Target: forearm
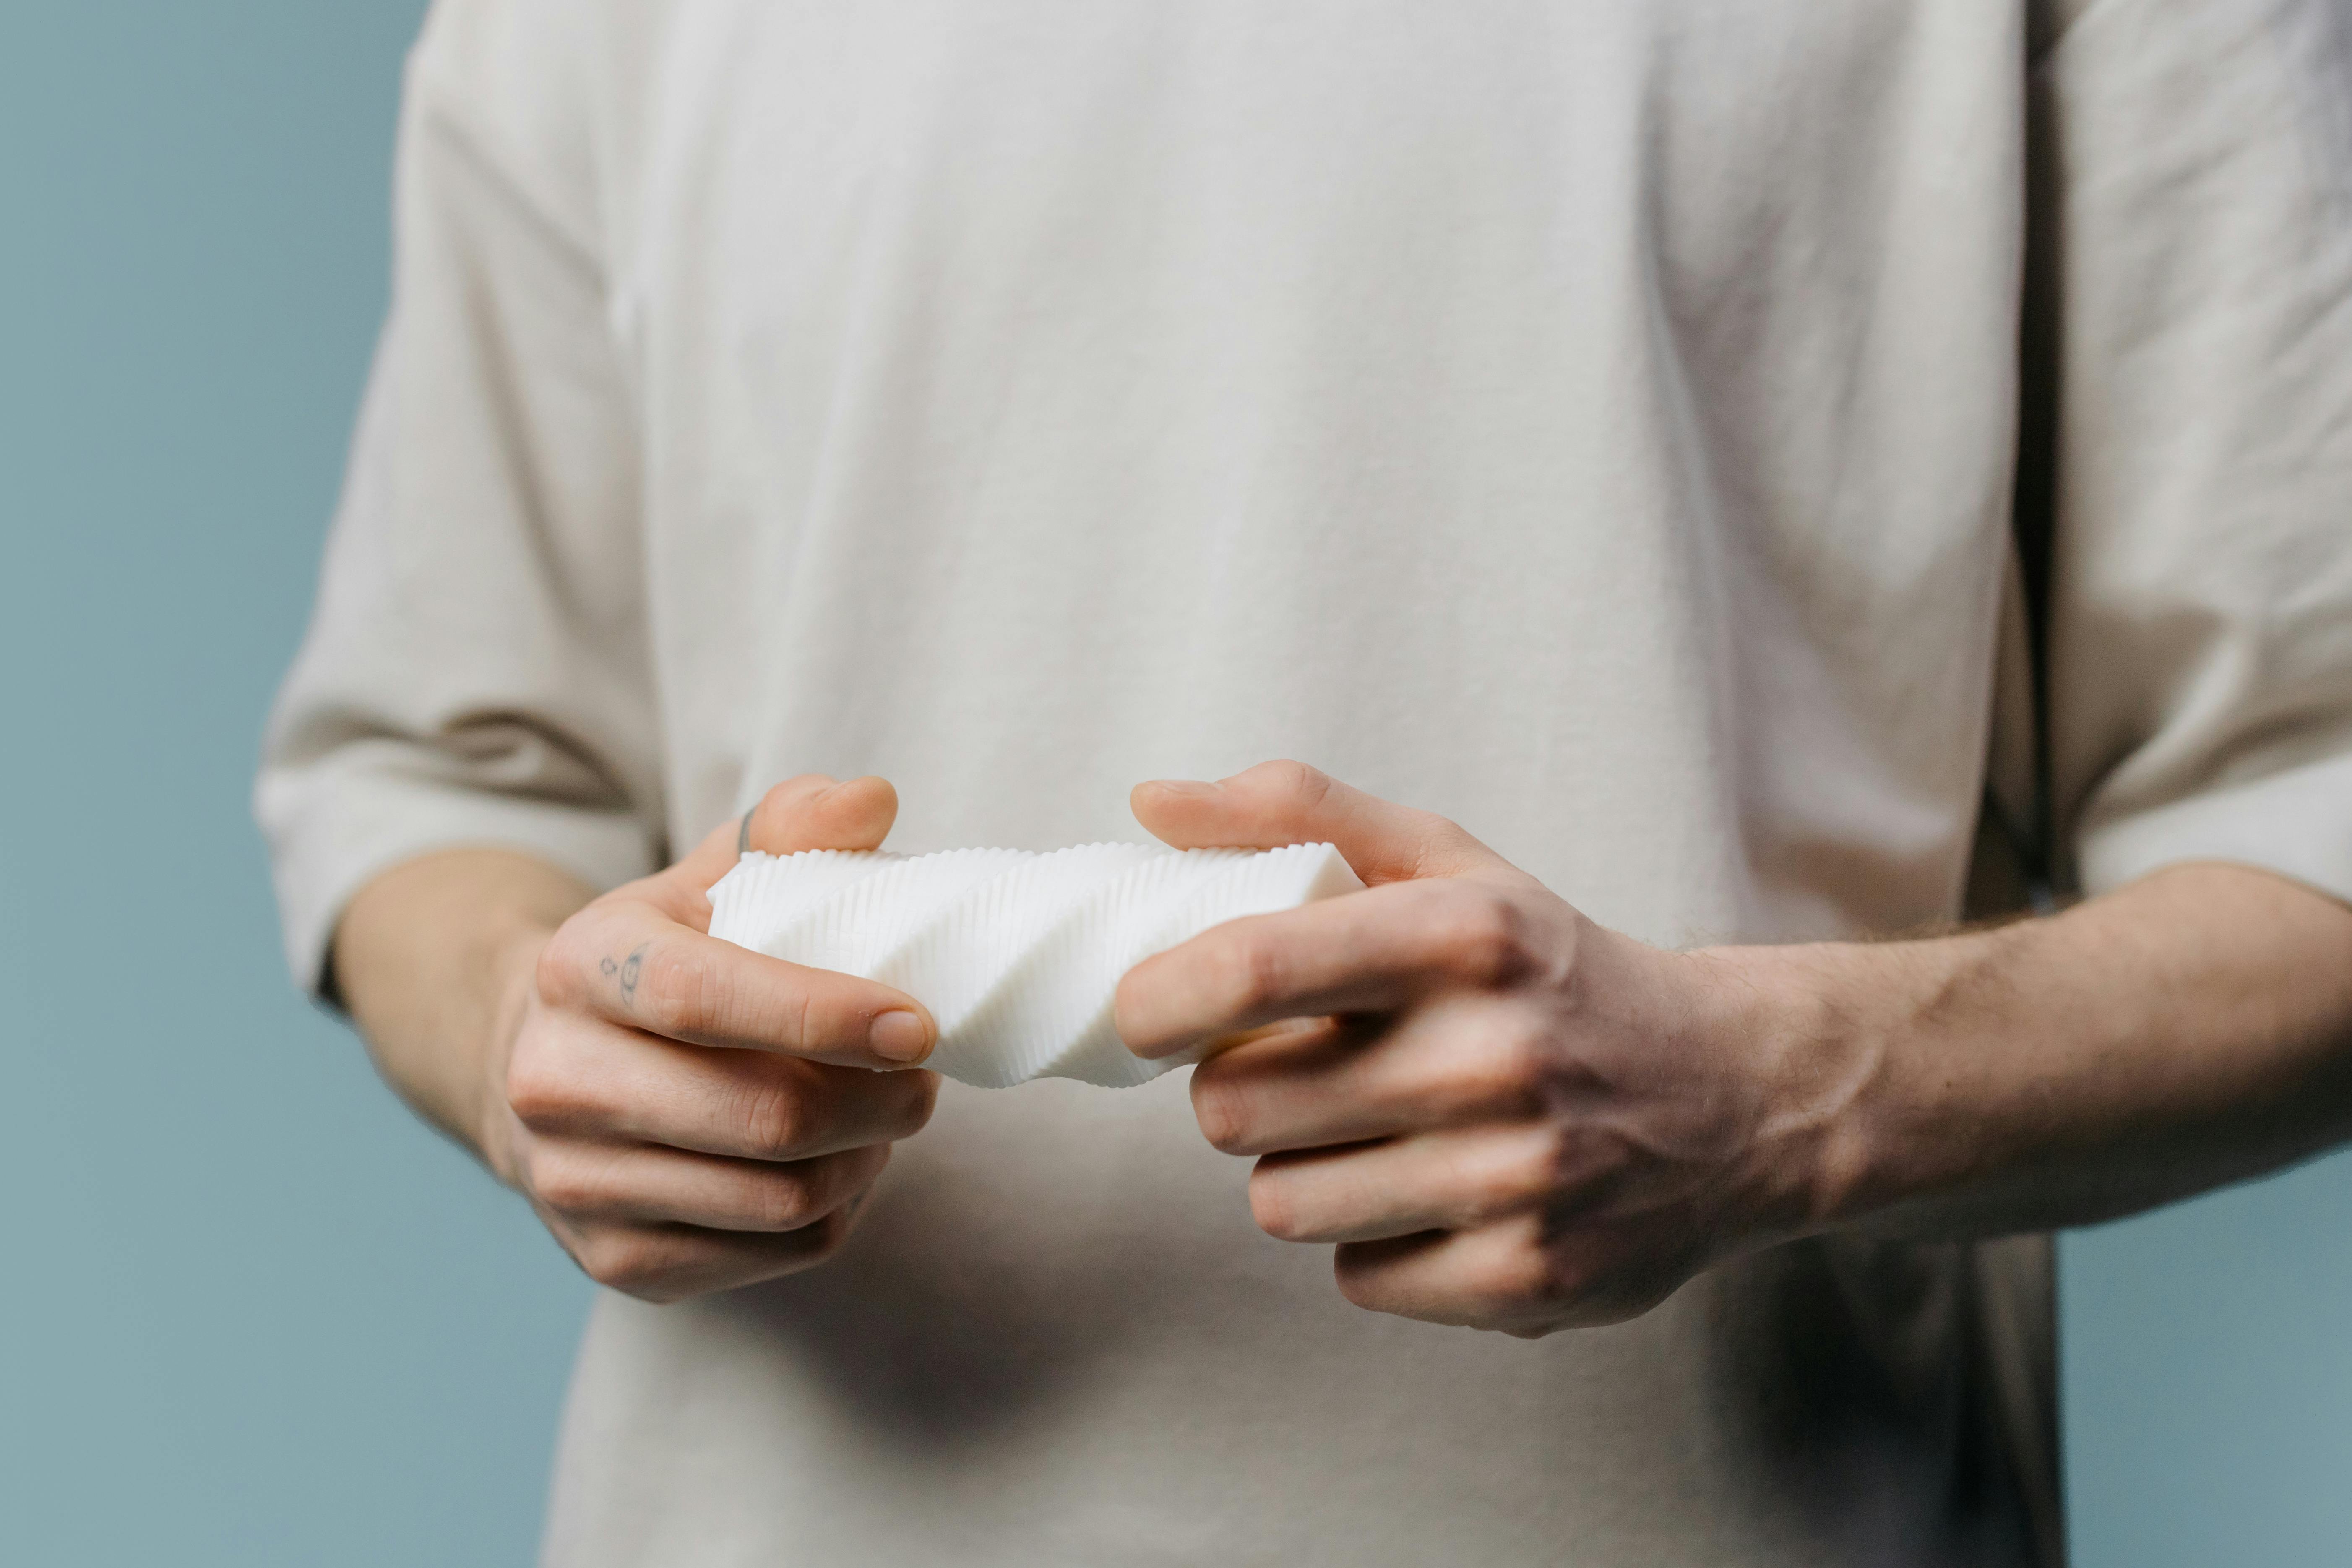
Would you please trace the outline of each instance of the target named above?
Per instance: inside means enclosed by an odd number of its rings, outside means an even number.
[[[367,884],[352,901],[338,927],[332,956],[334,980],[383,1078],[421,1117],[478,1155],[498,1163],[485,1142],[487,1101],[498,1058],[513,1032],[537,952],[558,926],[593,896],[593,889],[536,858],[512,851],[468,847],[438,853],[399,865]]]
[[[1812,1196],[1813,1221],[1951,1234],[1987,1234],[2098,1222],[2290,1163],[2352,1136],[2352,910],[2304,886],[2249,868],[2204,863],[2163,872],[2055,916],[1990,931],[1914,942],[1790,949],[1769,992],[1800,1091],[1791,1103],[1818,1126],[1822,1176]]]

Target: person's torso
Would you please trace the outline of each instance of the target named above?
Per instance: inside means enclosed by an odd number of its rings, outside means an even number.
[[[1377,793],[1449,814],[1596,918],[1657,942],[1782,940],[1900,928],[1957,912],[1983,768],[2014,432],[2023,63],[2011,7],[1934,0],[1600,0],[1446,9],[1421,4],[609,2],[598,7],[599,163],[616,325],[644,418],[646,563],[673,839],[685,844],[791,773],[886,773],[902,792],[901,848],[1137,837],[1128,786],[1298,755]],[[1339,1300],[1325,1254],[1255,1233],[1238,1164],[1199,1141],[1179,1080],[1121,1095],[1062,1084],[947,1094],[934,1126],[903,1147],[850,1254],[818,1273],[686,1308],[601,1307],[574,1397],[550,1553],[562,1563],[793,1562],[1779,1563],[2014,1561],[1973,1451],[1965,1251],[1802,1247],[1703,1279],[1636,1323],[1529,1344],[1367,1316]]]

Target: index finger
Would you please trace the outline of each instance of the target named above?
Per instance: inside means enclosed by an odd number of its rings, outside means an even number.
[[[797,965],[737,946],[675,921],[650,905],[621,900],[583,910],[557,933],[541,960],[538,980],[542,997],[687,1044],[772,1051],[838,1065],[884,1069],[918,1066],[936,1045],[937,1025],[920,1003],[894,988],[847,974]]]
[[[1503,984],[1525,966],[1530,949],[1517,907],[1502,888],[1465,878],[1395,882],[1280,912],[1231,921],[1133,967],[1118,984],[1114,1021],[1122,1038],[1136,1054],[1150,1060],[1172,1057],[1258,1027],[1292,1018],[1395,1009],[1444,986]]]

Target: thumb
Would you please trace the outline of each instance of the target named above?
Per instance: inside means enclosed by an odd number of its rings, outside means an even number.
[[[823,774],[803,774],[774,785],[744,818],[731,819],[715,829],[672,870],[698,889],[705,889],[733,868],[744,848],[783,856],[811,849],[866,850],[878,847],[894,824],[898,803],[895,789],[887,780],[869,776],[839,783]]]
[[[1367,885],[1507,868],[1500,857],[1449,819],[1375,797],[1297,762],[1266,762],[1217,784],[1159,780],[1136,786],[1130,800],[1137,821],[1158,837],[1177,847],[1275,847],[1303,843],[1331,843]]]

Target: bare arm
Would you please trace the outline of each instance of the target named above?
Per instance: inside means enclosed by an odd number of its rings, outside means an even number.
[[[483,1159],[503,1179],[510,1180],[502,1132],[504,1058],[521,1023],[539,955],[563,922],[594,899],[593,889],[534,857],[499,849],[466,848],[434,854],[398,866],[370,881],[352,900],[340,923],[331,961],[333,981],[383,1076],[419,1116]]]
[[[1144,824],[1176,844],[1333,841],[1371,885],[1364,893],[1218,928],[1131,971],[1118,998],[1121,1034],[1145,1056],[1234,1039],[1194,1073],[1194,1108],[1213,1144],[1261,1158],[1250,1191],[1259,1224],[1284,1240],[1335,1243],[1341,1289],[1365,1307],[1531,1335],[1640,1313],[1709,1263],[1832,1227],[1977,1235],[2097,1221],[2283,1165],[2352,1137],[2352,909],[2295,882],[2232,864],[2179,866],[2055,916],[1997,930],[1909,942],[1664,952],[1599,927],[1449,821],[1377,800],[1294,764],[1270,764],[1216,785],[1146,785],[1136,800]]]
[[[1731,956],[1769,992],[1772,1028],[1814,1061],[1836,1123],[1816,1205],[1822,1216],[1971,1232],[2047,1228],[2108,1219],[2293,1163],[2352,1138],[2352,908],[2302,885],[2251,867],[2206,862],[2165,869],[2054,917],[1971,934],[1889,944],[1844,944]]]

